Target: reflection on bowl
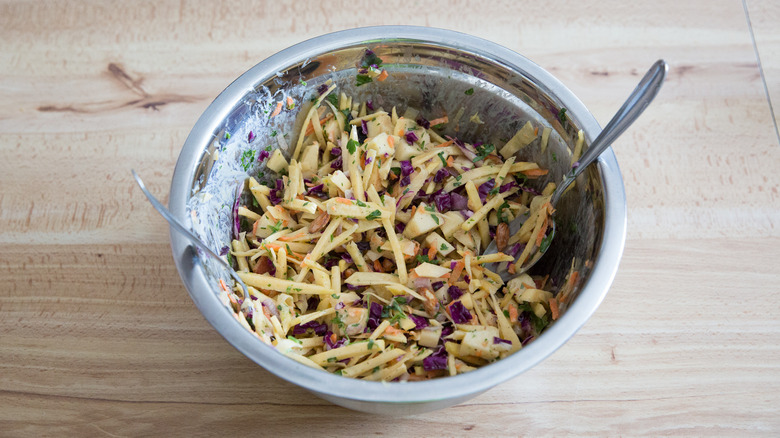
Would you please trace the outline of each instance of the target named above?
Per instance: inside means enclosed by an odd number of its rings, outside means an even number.
[[[581,129],[588,144],[600,131],[594,119],[575,96],[547,72],[516,53],[486,41],[452,31],[404,26],[390,26],[349,30],[315,38],[277,53],[240,76],[209,106],[193,128],[179,157],[171,188],[170,209],[179,219],[191,222],[194,229],[216,252],[229,244],[233,226],[233,202],[249,171],[254,174],[263,170],[257,162],[248,167],[241,157],[251,145],[235,139],[253,138],[253,144],[273,145],[289,157],[294,138],[278,141],[280,135],[297,133],[303,117],[297,117],[316,90],[329,79],[342,91],[362,101],[371,100],[383,106],[416,107],[423,114],[478,114],[484,124],[459,123],[457,137],[472,142],[480,140],[503,145],[526,121],[552,129],[545,154],[536,142],[520,150],[517,159],[536,162],[549,170],[546,181],[559,181],[569,169],[571,150]],[[185,239],[172,232],[172,248],[178,270],[192,298],[207,320],[237,349],[275,375],[342,406],[372,413],[399,414],[419,413],[457,404],[525,371],[555,351],[585,323],[604,297],[617,269],[625,238],[626,207],[623,185],[614,155],[609,151],[585,173],[558,205],[558,234],[544,258],[531,271],[549,273],[553,289],[561,287],[574,262],[580,274],[567,309],[538,339],[509,357],[466,374],[423,382],[383,383],[350,379],[315,370],[285,357],[247,331],[218,298],[218,280],[228,276],[205,259],[197,258]],[[386,81],[356,87],[357,67],[368,48],[381,57],[390,75]],[[282,97],[300,103],[274,117],[272,104]],[[475,90],[466,96],[465,89]]]

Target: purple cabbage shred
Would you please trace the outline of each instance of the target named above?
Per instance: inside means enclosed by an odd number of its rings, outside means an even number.
[[[447,369],[447,364],[448,354],[443,346],[439,346],[437,350],[432,354],[423,359],[423,367],[426,371],[439,370]]]
[[[343,160],[341,156],[338,157],[338,158],[331,163],[331,168],[334,169],[341,169],[343,165]]]
[[[330,150],[331,155],[338,157],[336,156],[341,156],[342,152],[341,148],[337,147],[335,147]]]
[[[450,174],[448,170],[444,169],[439,169],[432,180],[436,183],[440,183],[444,181]]]
[[[254,131],[250,131],[248,135],[248,142],[252,142],[254,140],[255,136],[256,135],[252,132]]]
[[[405,134],[405,138],[408,144],[410,144],[410,145],[419,140],[417,136],[414,132],[410,131]]]
[[[433,195],[432,199],[437,209],[441,213],[446,213],[452,209],[452,202],[450,194],[441,190]]]
[[[458,298],[463,295],[463,293],[460,289],[459,287],[453,285],[448,288],[448,293],[452,301],[459,299]]]
[[[416,121],[416,123],[425,129],[429,129],[430,127],[430,123],[428,120],[421,116],[419,116]]]
[[[315,335],[320,336],[324,335],[327,331],[327,325],[316,321],[311,321],[304,324],[299,324],[293,327],[293,335],[297,335],[306,334],[311,329]]]
[[[366,106],[368,110],[374,111],[375,109],[371,100],[366,100]]]
[[[413,167],[411,163],[411,161],[407,160],[400,162],[401,176],[407,176],[411,175],[412,172],[413,174]]]
[[[493,339],[493,343],[496,344],[510,344],[511,346],[511,341],[503,339],[498,337],[494,337]]]
[[[407,315],[415,324],[415,329],[421,329],[429,326],[427,319],[423,317],[411,314]]]
[[[487,197],[489,193],[495,186],[495,179],[491,179],[480,185],[478,189],[478,193],[483,205],[486,201]]]
[[[468,208],[468,200],[466,197],[459,194],[455,192],[450,192],[451,208],[453,210],[464,210]]]
[[[432,283],[432,288],[435,290],[437,290],[441,288],[444,284],[444,282],[436,282]]]
[[[258,157],[257,161],[260,162],[269,157],[270,157],[270,152],[266,150],[262,150],[258,155]]]
[[[473,318],[471,314],[460,301],[455,301],[449,305],[448,308],[453,321],[457,324],[464,324],[468,322]]]
[[[366,120],[362,120],[361,122],[361,126],[362,132],[364,135],[368,135],[368,126]]]
[[[376,302],[371,302],[369,309],[369,317],[367,323],[368,327],[372,330],[374,330],[381,324],[383,306]]]

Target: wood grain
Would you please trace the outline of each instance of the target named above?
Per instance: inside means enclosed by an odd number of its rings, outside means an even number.
[[[375,2],[338,1],[316,4],[303,2],[149,1],[110,3],[83,0],[31,2],[0,0],[0,205],[0,436],[148,436],[225,435],[296,436],[313,433],[329,436],[708,435],[779,435],[780,429],[780,199],[776,171],[780,162],[780,142],[772,109],[780,104],[780,10],[770,1],[621,2],[616,0],[540,4],[536,2],[406,2],[378,7]],[[579,96],[603,125],[655,59],[665,58],[672,68],[659,98],[614,146],[625,182],[629,210],[627,243],[622,264],[609,295],[588,323],[560,350],[532,370],[457,407],[401,419],[369,417],[331,405],[265,371],[236,351],[207,324],[185,292],[171,258],[167,228],[132,183],[128,169],[137,168],[153,192],[165,198],[179,150],[193,124],[212,99],[239,74],[280,49],[325,32],[376,24],[410,24],[448,28],[489,39],[524,54],[557,76]]]

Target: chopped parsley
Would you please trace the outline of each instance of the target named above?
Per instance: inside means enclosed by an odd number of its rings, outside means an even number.
[[[474,91],[474,89],[472,88],[467,89],[464,93],[466,94],[464,95],[473,95]]]
[[[374,81],[373,80],[373,79],[367,75],[363,74],[358,74],[356,77],[356,86],[361,86]]]
[[[567,109],[565,108],[561,108],[559,111],[557,116],[559,120],[561,123],[565,123],[567,121],[567,117],[566,115]]]
[[[447,163],[443,156],[443,152],[440,152],[437,154],[440,159],[442,163],[443,167],[447,167]]]
[[[355,201],[356,205],[357,205],[361,207],[366,207],[367,205],[361,201],[359,200],[357,200]]]
[[[424,255],[426,254],[422,255],[418,255],[417,254],[416,259],[420,264],[424,263],[428,263],[437,264],[436,260],[433,260],[428,257],[428,255]]]
[[[347,144],[347,148],[350,154],[354,154],[356,151],[359,144],[357,141],[350,139]]]
[[[373,339],[369,339],[367,348],[368,350],[372,350],[374,346],[374,341]]]
[[[546,252],[550,245],[552,241],[553,235],[553,233],[551,233],[546,236],[543,239],[540,245],[539,251],[542,253]]]
[[[492,144],[486,144],[480,145],[475,147],[477,152],[477,156],[471,161],[475,163],[479,161],[483,160],[495,150],[495,146]]]
[[[244,151],[241,157],[241,164],[242,168],[246,171],[248,171],[255,159],[255,151],[253,150],[246,150],[248,151]]]
[[[557,162],[557,156],[555,152],[552,152],[552,158],[554,162]]]
[[[440,221],[437,215],[433,214],[431,214],[431,216],[437,225],[441,224],[440,223]]]
[[[431,205],[429,205],[425,207],[425,210],[429,212],[435,212],[435,207]]]
[[[338,105],[338,99],[336,95],[332,93],[330,94],[328,94],[325,99],[329,102],[335,107],[339,106]]]
[[[366,216],[366,220],[373,220],[379,218],[381,215],[381,211],[379,210],[375,210]]]
[[[298,339],[292,335],[288,335],[287,338],[288,339],[295,342],[299,344],[302,344],[301,340]]]
[[[440,247],[440,251],[445,251],[449,248],[446,243],[442,243]]]
[[[282,228],[282,220],[278,220],[275,225],[270,226],[270,230],[273,232],[271,233],[275,233],[281,230]]]

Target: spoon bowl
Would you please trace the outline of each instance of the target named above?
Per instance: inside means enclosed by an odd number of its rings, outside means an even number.
[[[579,160],[573,164],[571,169],[550,196],[549,203],[554,209],[561,197],[567,189],[588,166],[597,160],[599,156],[609,148],[614,141],[640,116],[655,97],[660,89],[669,67],[664,60],[658,60],[651,67],[621,107]],[[551,216],[551,225],[542,245],[533,251],[527,262],[518,265],[518,259],[515,255],[514,269],[510,272],[510,262],[492,263],[489,268],[500,275],[505,282],[514,277],[526,272],[539,261],[546,251],[553,239],[556,231],[555,209]],[[509,236],[515,235],[527,219],[529,215],[519,215],[509,225]],[[497,252],[497,245],[495,240],[484,250],[483,255],[490,254]]]

